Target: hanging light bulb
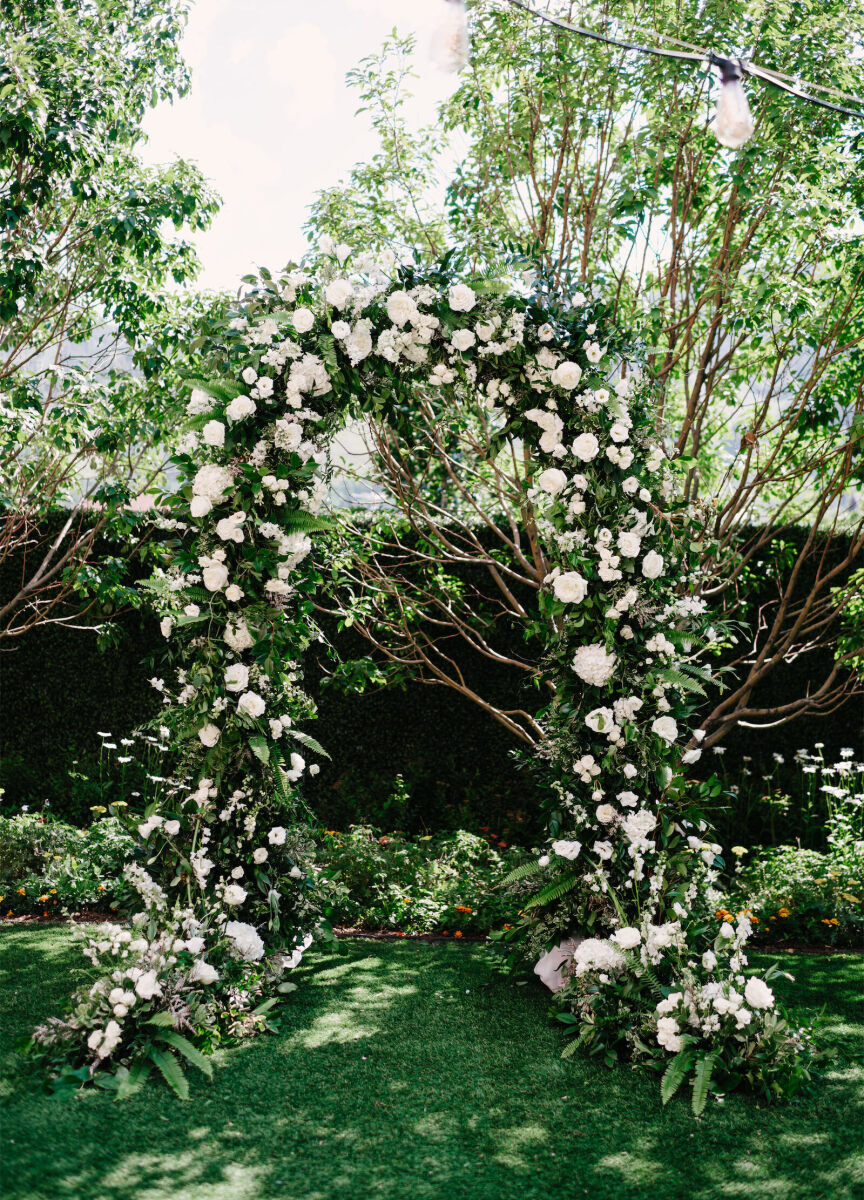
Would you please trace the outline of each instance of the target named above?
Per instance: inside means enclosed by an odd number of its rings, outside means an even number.
[[[753,136],[754,124],[743,83],[743,65],[740,60],[735,61],[711,55],[711,63],[719,69],[721,82],[716,114],[711,126],[712,131],[720,144],[728,148],[735,149],[741,148]]]
[[[432,38],[432,56],[437,65],[443,70],[455,73],[460,71],[466,66],[468,59],[468,42],[467,23],[464,0],[443,0],[446,9],[441,23]]]

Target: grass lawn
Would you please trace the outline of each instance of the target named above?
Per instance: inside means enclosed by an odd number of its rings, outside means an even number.
[[[738,1095],[710,1105],[701,1121],[693,1121],[686,1096],[661,1109],[657,1081],[621,1067],[614,1072],[579,1059],[560,1060],[561,1037],[545,1018],[545,997],[535,988],[515,988],[491,973],[478,946],[351,942],[343,954],[311,955],[283,1009],[284,1036],[261,1038],[217,1055],[214,1083],[191,1072],[193,1102],[183,1104],[154,1082],[124,1104],[96,1091],[62,1103],[16,1086],[14,1042],[38,1020],[59,1011],[81,961],[66,928],[32,925],[0,931],[3,972],[0,1019],[0,1195],[6,1200],[326,1200],[384,1197],[394,1200],[541,1200],[593,1198],[828,1200],[864,1196],[862,961],[852,955],[782,957],[798,978],[786,997],[807,1008],[828,1007],[827,1037],[841,1051],[826,1079],[798,1103],[766,1109]]]

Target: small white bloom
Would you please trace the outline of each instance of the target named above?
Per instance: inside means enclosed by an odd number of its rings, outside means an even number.
[[[214,723],[208,723],[198,730],[198,736],[205,747],[214,747],[220,738],[220,730]]]

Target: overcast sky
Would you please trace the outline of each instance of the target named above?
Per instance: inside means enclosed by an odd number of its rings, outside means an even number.
[[[430,41],[446,7],[444,0],[204,0],[196,0],[183,46],[192,74],[191,92],[182,101],[152,111],[145,122],[150,141],[144,155],[151,162],[165,162],[179,155],[196,161],[223,197],[223,206],[211,229],[197,239],[204,266],[201,283],[208,287],[233,289],[240,276],[258,264],[276,269],[303,252],[305,244],[301,229],[316,189],[331,185],[376,148],[366,117],[353,115],[360,101],[345,85],[345,72],[377,48],[395,25],[401,33],[416,32],[421,48],[422,78],[416,82],[411,119],[431,120],[436,101],[455,86],[455,78],[436,69],[430,58]]]

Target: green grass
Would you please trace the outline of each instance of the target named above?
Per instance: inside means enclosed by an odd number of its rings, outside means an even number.
[[[491,973],[478,946],[351,942],[345,954],[318,954],[300,974],[301,987],[285,1004],[282,1036],[261,1038],[219,1054],[213,1084],[192,1072],[192,1102],[183,1104],[154,1082],[124,1104],[96,1091],[64,1103],[23,1088],[13,1044],[37,1021],[59,1010],[81,961],[65,928],[19,927],[1,933],[5,972],[0,1011],[0,1190],[3,1200],[355,1200],[381,1196],[393,1200],[552,1200],[563,1198],[682,1200],[839,1200],[864,1195],[861,1049],[861,960],[851,955],[782,957],[798,977],[786,997],[807,1008],[829,1007],[828,1038],[841,1052],[825,1078],[800,1102],[767,1109],[740,1095],[710,1105],[701,1121],[692,1119],[685,1096],[661,1109],[656,1079],[560,1056],[561,1036],[547,1021],[544,996],[533,988],[515,988]]]

